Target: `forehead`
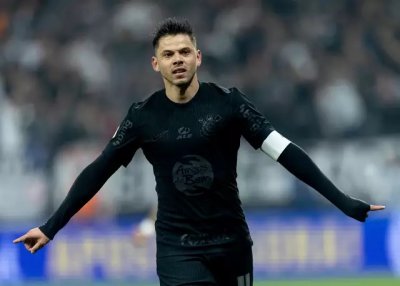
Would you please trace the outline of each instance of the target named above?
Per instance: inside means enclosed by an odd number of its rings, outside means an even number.
[[[158,47],[158,51],[169,50],[177,50],[181,49],[185,47],[194,47],[194,45],[190,38],[190,36],[185,34],[178,34],[176,35],[168,35],[164,36],[159,39]]]

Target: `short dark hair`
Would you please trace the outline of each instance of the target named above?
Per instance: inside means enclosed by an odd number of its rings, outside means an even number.
[[[167,18],[162,22],[159,25],[154,34],[153,41],[152,40],[153,48],[156,49],[157,47],[160,39],[165,36],[170,35],[184,34],[189,36],[192,42],[196,45],[196,39],[192,28],[188,20],[184,19],[171,18]]]

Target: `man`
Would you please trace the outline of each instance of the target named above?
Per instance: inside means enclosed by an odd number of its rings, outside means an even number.
[[[252,242],[239,199],[236,178],[237,153],[242,135],[256,149],[260,149],[283,166],[301,180],[315,189],[346,214],[359,221],[365,221],[369,210],[382,210],[384,206],[369,205],[344,194],[331,183],[303,150],[278,133],[263,115],[259,113],[246,97],[236,88],[227,89],[212,83],[199,83],[196,70],[201,64],[201,54],[196,45],[196,40],[189,22],[167,19],[158,29],[153,40],[155,54],[152,58],[152,68],[161,74],[165,88],[156,92],[142,102],[133,104],[113,137],[100,156],[79,175],[61,206],[45,224],[28,232],[13,242],[24,242],[26,249],[33,253],[48,243],[76,212],[90,200],[113,173],[122,165],[127,166],[138,148],[142,148],[146,157],[153,166],[157,185],[158,205],[156,225],[157,257],[157,271],[161,285],[252,285],[253,277]]]

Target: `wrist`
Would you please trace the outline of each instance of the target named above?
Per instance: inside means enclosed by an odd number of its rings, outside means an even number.
[[[55,234],[52,234],[49,229],[46,228],[46,224],[42,225],[37,228],[50,240],[52,240],[54,238]]]

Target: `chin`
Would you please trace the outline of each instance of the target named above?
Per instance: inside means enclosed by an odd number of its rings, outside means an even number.
[[[191,82],[190,80],[186,79],[182,79],[174,81],[174,83],[176,86],[181,87],[188,86]]]
[[[194,76],[193,76],[189,78],[187,78],[187,77],[175,80],[174,83],[176,86],[181,87],[189,86],[192,82],[194,78]]]

